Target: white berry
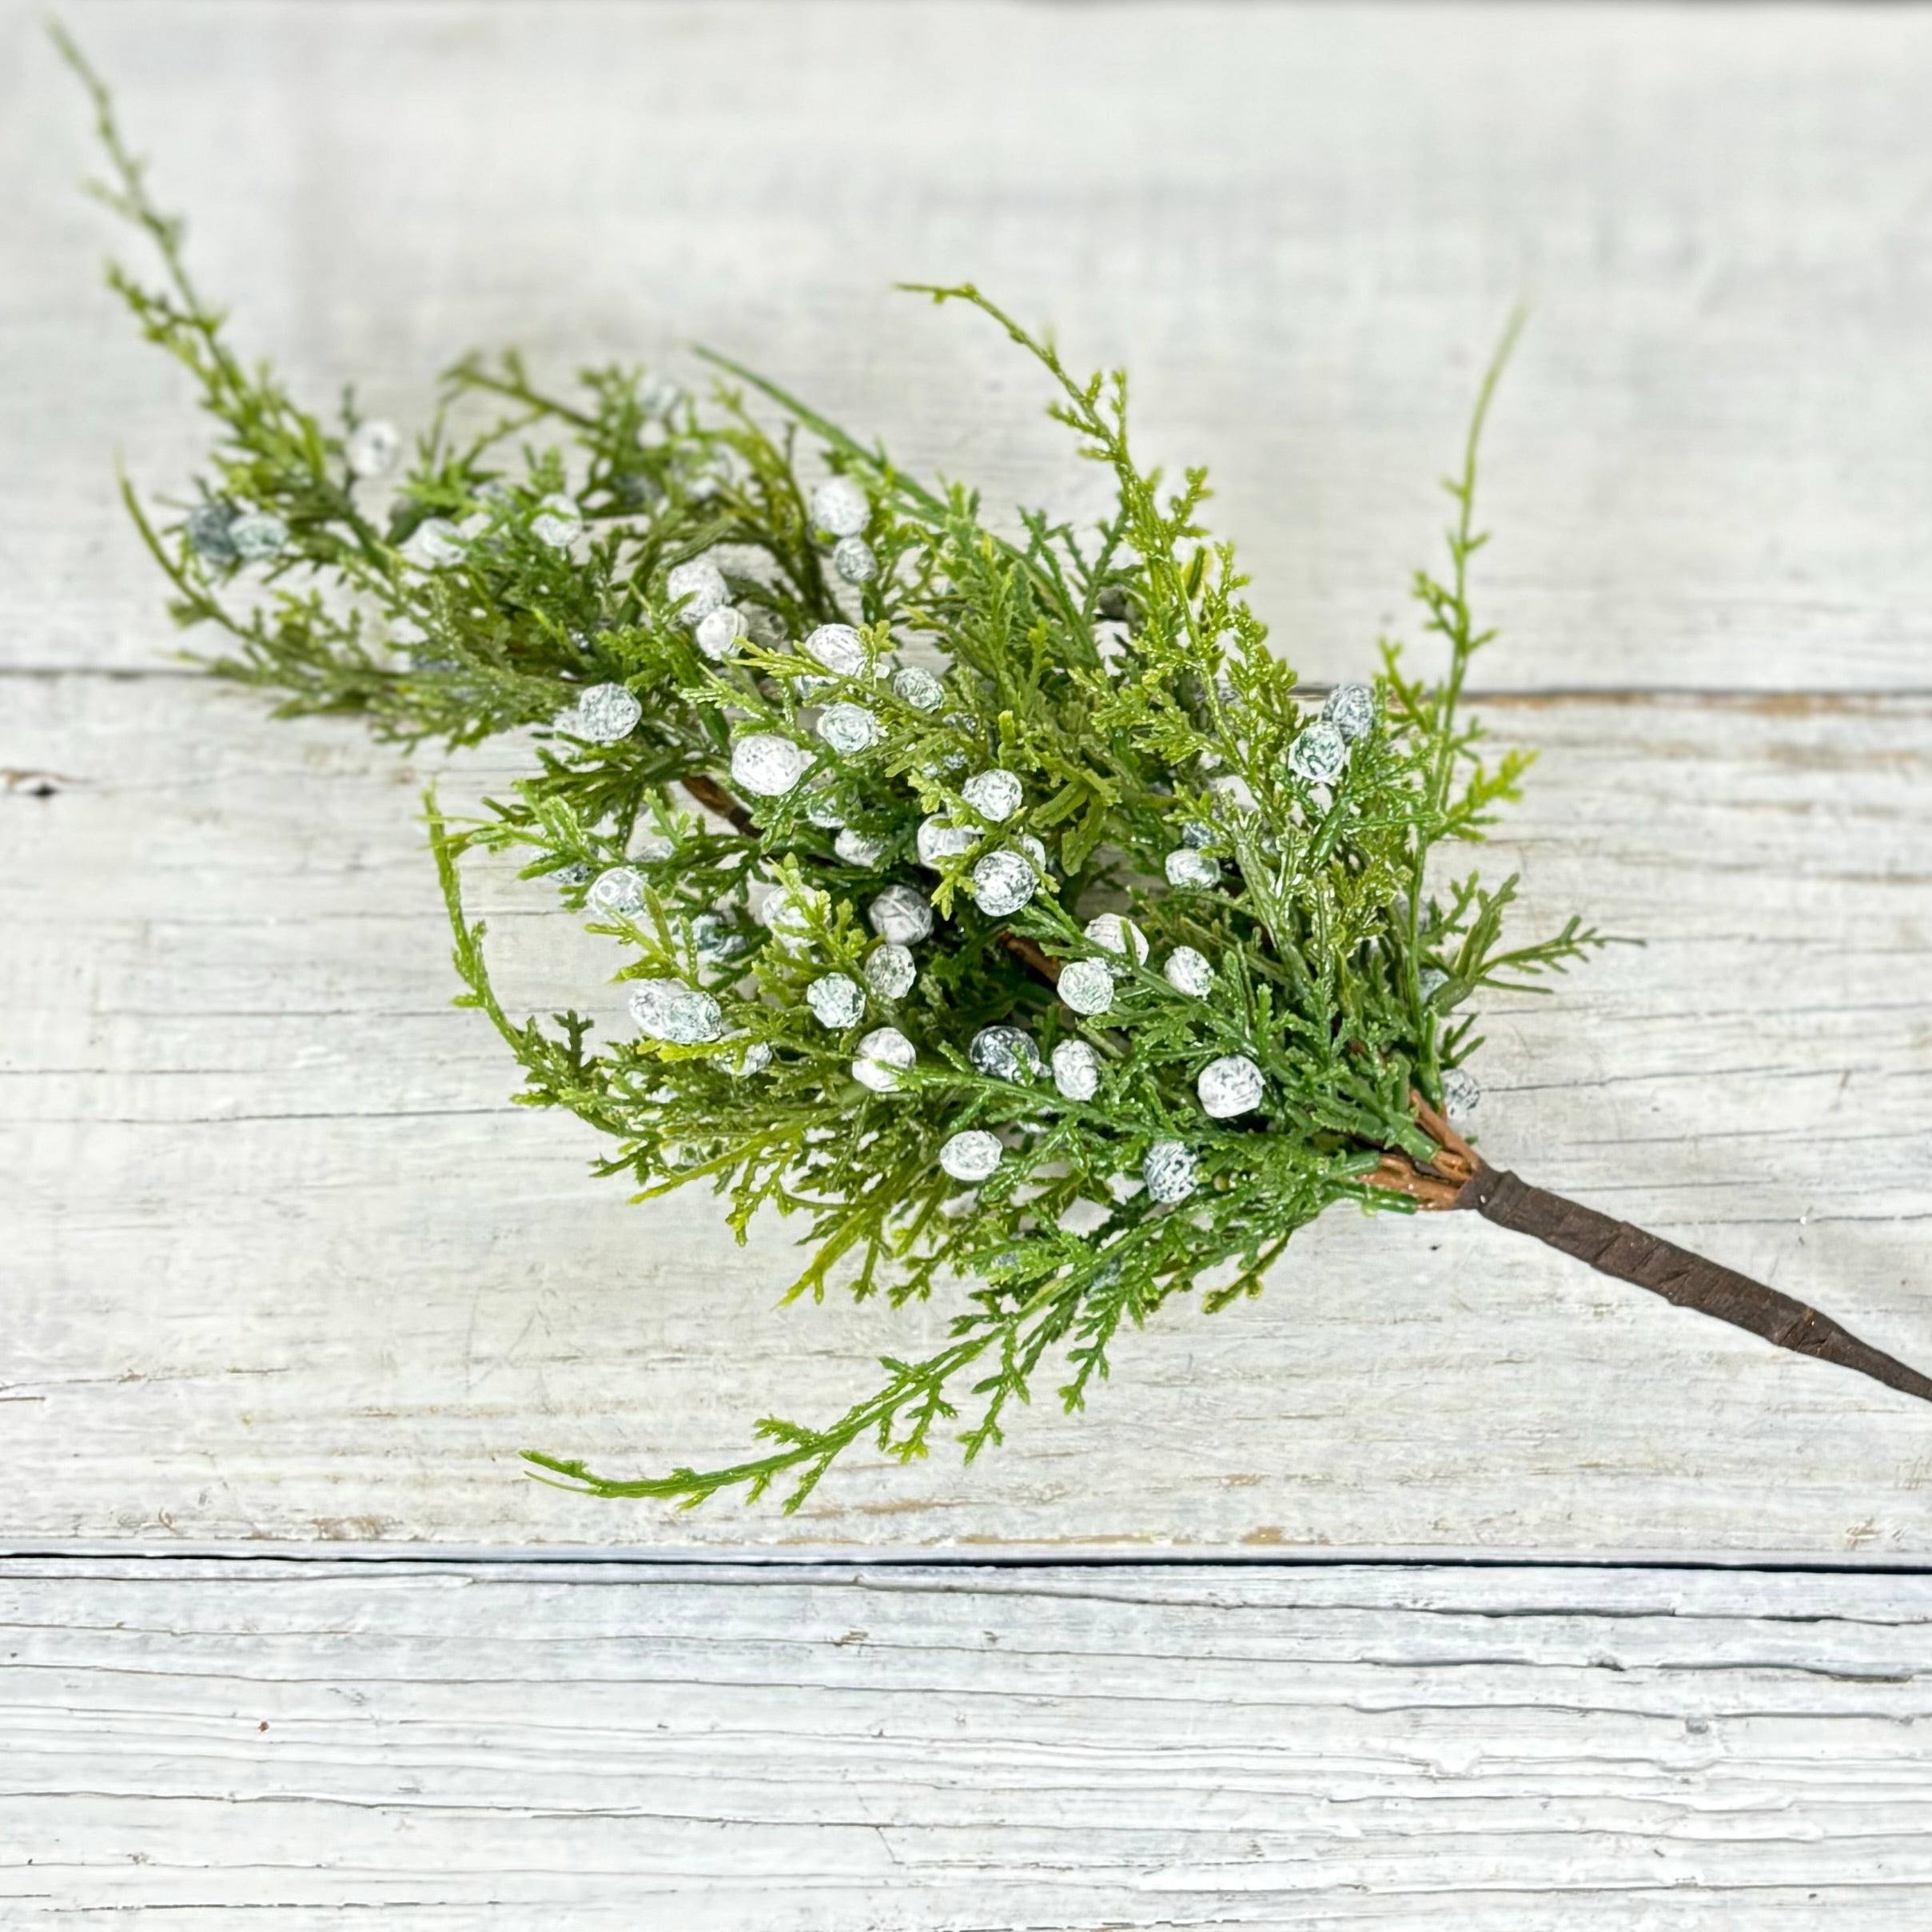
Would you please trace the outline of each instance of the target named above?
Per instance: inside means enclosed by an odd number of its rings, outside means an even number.
[[[384,420],[372,420],[359,424],[347,438],[345,448],[345,459],[351,472],[361,479],[372,479],[384,474],[394,464],[400,448],[400,436],[393,425]]]
[[[643,706],[638,698],[623,685],[607,683],[586,687],[580,695],[575,713],[564,713],[558,720],[558,728],[596,743],[615,743],[630,735],[642,716]]]
[[[699,556],[675,565],[667,574],[665,588],[667,602],[681,607],[677,612],[679,622],[694,627],[712,612],[729,601],[729,588],[721,572],[710,559]]]
[[[684,1045],[700,1044],[718,1038],[723,1030],[722,1012],[716,1000],[708,994],[671,978],[642,981],[633,986],[629,1002],[630,1011],[640,1031],[647,1037],[668,1043]]]
[[[882,734],[875,715],[864,707],[848,703],[841,703],[826,707],[817,727],[819,736],[835,751],[843,755],[854,755],[875,745]]]
[[[1038,882],[1033,867],[1024,856],[1011,850],[1002,850],[986,854],[976,862],[970,876],[972,894],[981,911],[992,917],[1003,917],[1021,910],[1034,896]]]
[[[1105,962],[1094,959],[1079,959],[1066,962],[1062,971],[1057,988],[1061,999],[1075,1011],[1089,1016],[1103,1014],[1111,1007],[1114,995],[1114,980]]]
[[[1212,993],[1214,983],[1213,969],[1206,958],[1196,949],[1184,946],[1175,948],[1163,965],[1163,974],[1169,984],[1183,994],[1195,998],[1205,998]]]
[[[980,1030],[970,1042],[967,1056],[971,1065],[982,1074],[1005,1082],[1017,1082],[1038,1076],[1041,1070],[1041,1059],[1034,1042],[1022,1030],[1009,1026],[998,1025]]]
[[[1019,810],[1024,795],[1020,779],[1013,772],[996,767],[969,778],[961,787],[961,795],[966,803],[990,822],[1003,823]]]
[[[566,548],[583,533],[583,517],[580,508],[570,496],[557,492],[544,496],[531,523],[532,533],[540,541],[555,548]]]
[[[945,689],[939,679],[922,667],[902,665],[891,677],[891,688],[897,695],[912,708],[928,713],[939,710],[945,702]]]
[[[941,1147],[938,1157],[940,1165],[950,1177],[965,1184],[975,1185],[987,1180],[998,1168],[1004,1150],[996,1135],[982,1129],[967,1129],[950,1137]]]
[[[854,1079],[875,1092],[887,1093],[898,1089],[902,1074],[915,1065],[918,1054],[911,1042],[896,1029],[887,1027],[875,1030],[860,1038],[850,1070]]]
[[[821,1024],[831,1030],[844,1031],[857,1025],[865,1014],[865,994],[854,980],[843,974],[828,974],[813,981],[806,990],[806,1001]]]
[[[1144,1161],[1142,1172],[1149,1197],[1158,1204],[1170,1205],[1189,1197],[1198,1188],[1198,1164],[1195,1156],[1185,1143],[1175,1138],[1156,1141],[1150,1148]]]
[[[916,966],[911,952],[904,946],[887,942],[879,944],[867,957],[862,967],[867,983],[878,996],[887,1001],[898,1001],[910,991],[916,981]]]
[[[803,640],[805,653],[831,672],[840,676],[857,677],[864,674],[869,665],[869,656],[862,638],[854,627],[842,623],[818,626]]]
[[[862,537],[854,536],[842,538],[835,547],[832,559],[835,572],[845,581],[857,585],[870,583],[878,576],[879,568],[877,556]]]
[[[1218,884],[1221,870],[1217,861],[1203,852],[1185,846],[1167,854],[1164,868],[1169,884],[1177,889],[1209,890]]]
[[[695,640],[700,652],[711,661],[723,661],[731,656],[739,641],[747,634],[745,615],[735,607],[723,604],[706,614],[695,625]]]
[[[1149,943],[1144,933],[1133,922],[1116,913],[1102,914],[1089,921],[1083,929],[1084,937],[1093,946],[1137,964],[1144,963],[1149,954]],[[1116,976],[1121,976],[1122,969],[1115,968]]]
[[[1261,1103],[1265,1089],[1263,1077],[1255,1062],[1244,1056],[1234,1055],[1217,1058],[1202,1070],[1197,1081],[1197,1093],[1203,1110],[1212,1119],[1229,1119],[1252,1111]]]
[[[856,536],[863,532],[870,517],[870,506],[866,492],[851,478],[842,476],[832,477],[818,485],[811,494],[810,509],[813,526],[838,537]]]
[[[775,733],[755,733],[739,739],[733,748],[731,767],[732,778],[741,788],[759,796],[778,798],[796,787],[811,762],[809,753],[791,739]]]
[[[876,866],[887,849],[887,841],[848,828],[839,830],[833,844],[835,854],[843,862],[868,870]]]
[[[1062,1097],[1078,1102],[1092,1099],[1100,1086],[1100,1058],[1093,1048],[1084,1040],[1071,1039],[1061,1042],[1053,1050],[1050,1064],[1055,1086]]]
[[[1324,705],[1321,715],[1334,725],[1344,739],[1352,743],[1367,736],[1373,728],[1376,717],[1375,694],[1370,687],[1358,683],[1340,685],[1331,693]]]
[[[886,886],[869,905],[867,916],[873,930],[880,938],[895,944],[910,946],[928,938],[933,931],[934,917],[930,902],[915,890],[901,883]]]

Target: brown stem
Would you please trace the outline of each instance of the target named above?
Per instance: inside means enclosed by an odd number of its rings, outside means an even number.
[[[705,774],[687,774],[680,781],[687,792],[700,806],[728,821],[743,836],[755,836],[755,823],[748,810],[724,787]]]
[[[1062,963],[1045,954],[1034,942],[1010,930],[1002,930],[998,936],[1002,944],[1050,984],[1058,986]]]
[[[1428,1209],[1472,1209],[1496,1224],[1533,1237],[1607,1274],[1645,1289],[1671,1302],[1740,1328],[1779,1346],[1854,1370],[1900,1392],[1932,1402],[1932,1379],[1858,1338],[1831,1317],[1757,1281],[1623,1221],[1521,1181],[1512,1173],[1491,1169],[1417,1093],[1411,1093],[1416,1117],[1439,1148],[1432,1160],[1420,1165],[1400,1150],[1386,1152],[1368,1182],[1408,1194]]]
[[[1854,1370],[1902,1392],[1932,1402],[1932,1379],[1859,1339],[1830,1317],[1759,1282],[1624,1222],[1484,1165],[1469,1184],[1463,1203],[1497,1225],[1528,1234],[1602,1272],[1653,1292],[1671,1302],[1737,1326],[1780,1347]]]

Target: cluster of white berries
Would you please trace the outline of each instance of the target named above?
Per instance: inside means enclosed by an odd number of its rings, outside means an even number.
[[[1358,683],[1338,686],[1326,699],[1319,718],[1304,729],[1290,747],[1288,761],[1291,771],[1311,785],[1332,786],[1348,764],[1352,746],[1372,731],[1376,720],[1375,698],[1372,688]]]
[[[222,567],[250,562],[266,562],[286,547],[290,532],[281,518],[263,512],[243,512],[224,502],[212,500],[199,504],[187,519],[186,532],[190,546],[205,562]]]
[[[955,812],[929,815],[915,834],[918,862],[938,873],[978,850],[963,882],[982,913],[1003,918],[1030,903],[1047,873],[1047,853],[1037,839],[1008,827],[1023,811],[1025,789],[1018,774],[995,766],[962,781]],[[856,972],[825,972],[806,985],[803,1001],[821,1026],[842,1034],[864,1026],[875,1002],[890,1011],[918,982],[914,950],[934,931],[934,906],[917,888],[897,882],[882,887],[865,907],[877,943]],[[975,1033],[966,1050],[970,1066],[988,1078],[1026,1086],[1048,1077],[1063,1101],[1084,1105],[1101,1093],[1102,1056],[1086,1039],[1061,1039],[1045,1065],[1036,1042],[1019,1026],[994,1024]],[[1088,1019],[1111,1011],[1125,982],[1150,958],[1147,936],[1129,917],[1110,912],[1087,921],[1082,932],[1092,953],[1064,962],[1057,990],[1066,1007]],[[1289,768],[1309,784],[1333,785],[1376,721],[1376,695],[1368,685],[1339,687],[1289,749]],[[749,631],[723,573],[709,557],[696,557],[667,572],[665,592],[707,658],[728,659]],[[850,477],[834,476],[811,492],[810,526],[833,543],[833,568],[849,583],[870,581],[878,564],[864,536],[872,514],[866,493]],[[730,764],[734,784],[758,799],[793,793],[818,767],[820,754],[779,731],[750,730],[735,739]],[[632,1012],[650,1037],[684,1044],[722,1038],[722,1014],[711,994],[675,981],[645,981],[632,994]],[[1197,1100],[1208,1120],[1231,1121],[1265,1105],[1267,1080],[1255,1058],[1234,1052],[1211,1058],[1196,1075]],[[857,1083],[882,1095],[901,1091],[919,1062],[918,1047],[897,1025],[875,1025],[854,1041],[849,1071]],[[1189,1199],[1201,1186],[1200,1156],[1184,1139],[1163,1137],[1146,1148],[1141,1176],[1152,1201],[1168,1205]],[[821,624],[802,640],[802,652],[833,679],[855,680],[881,675],[866,638],[850,624]],[[839,758],[858,758],[885,736],[879,715],[866,704],[842,698],[823,706],[814,728],[823,747]],[[1224,864],[1205,849],[1217,837],[1211,826],[1189,825],[1162,863],[1168,885],[1177,892],[1213,893],[1223,884]],[[941,1169],[962,1185],[980,1185],[998,1173],[1006,1151],[998,1133],[969,1126],[949,1135],[937,1151]],[[813,796],[807,816],[836,834],[833,848],[842,863],[868,870],[884,859],[890,842],[846,826],[831,787]],[[1210,1000],[1217,986],[1214,964],[1196,947],[1179,944],[1158,965],[1165,985],[1189,1000]],[[614,728],[635,701],[619,686],[585,692],[575,715],[583,736]],[[903,703],[930,714],[944,707],[946,686],[929,670],[902,665],[890,671],[890,690]],[[621,916],[642,906],[642,885],[622,867],[600,875],[587,896],[600,910]],[[767,904],[765,921],[775,942],[796,952],[807,942],[806,910],[782,894]],[[1444,1078],[1444,1099],[1453,1117],[1476,1105],[1475,1082],[1453,1069]],[[733,1072],[750,1073],[770,1062],[770,1048],[748,1043],[725,1061]]]
[[[833,538],[831,558],[834,571],[845,582],[857,586],[874,581],[879,572],[878,559],[863,535],[871,519],[871,505],[863,489],[851,478],[837,475],[820,484],[811,493],[809,508],[812,528]]]

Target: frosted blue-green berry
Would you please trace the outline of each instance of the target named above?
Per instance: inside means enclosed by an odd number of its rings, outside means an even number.
[[[868,985],[879,998],[896,1002],[912,990],[917,978],[915,962],[908,947],[888,942],[879,943],[866,958],[862,969]]]
[[[869,667],[870,659],[862,637],[854,627],[843,623],[831,623],[818,626],[803,640],[805,653],[835,675],[855,678],[862,675]]]
[[[847,827],[839,831],[834,841],[834,853],[843,862],[868,870],[877,866],[887,850],[887,841]]]
[[[910,707],[927,714],[940,710],[946,700],[944,685],[932,672],[919,666],[902,666],[893,673],[890,683],[893,692]]]
[[[1360,683],[1348,683],[1336,687],[1328,696],[1323,707],[1321,716],[1334,725],[1345,740],[1353,743],[1366,736],[1373,730],[1376,717],[1375,695],[1371,687]]]
[[[277,555],[289,543],[289,530],[281,518],[265,512],[252,512],[237,516],[229,528],[229,540],[240,558],[245,561],[265,561]]]
[[[402,548],[404,558],[420,568],[440,568],[461,563],[465,552],[454,524],[443,517],[430,517],[417,525]]]
[[[561,492],[552,492],[541,499],[530,525],[532,534],[540,541],[553,548],[566,548],[583,534],[584,521],[581,508],[572,498]]]
[[[719,568],[707,557],[696,557],[675,565],[666,575],[665,593],[667,602],[678,607],[677,620],[694,629],[703,619],[729,601],[729,588]]]
[[[806,1002],[821,1025],[833,1031],[845,1031],[858,1024],[865,1013],[865,994],[856,982],[843,973],[826,974],[812,982],[806,989]]]
[[[723,663],[732,655],[740,639],[747,634],[747,621],[743,613],[734,606],[722,605],[706,614],[695,627],[695,640],[699,651],[709,660]]]
[[[1481,1089],[1475,1077],[1462,1067],[1453,1067],[1443,1071],[1440,1084],[1445,1116],[1452,1124],[1466,1119],[1478,1108],[1481,1097]]]
[[[717,1039],[723,1032],[723,1017],[719,1003],[711,994],[676,980],[666,978],[641,981],[633,986],[629,1000],[630,1012],[641,1034],[667,1044],[695,1045]]]
[[[1288,761],[1291,771],[1308,783],[1328,785],[1340,775],[1348,760],[1348,743],[1336,725],[1321,719],[1305,727],[1290,747]]]
[[[881,735],[878,723],[873,713],[863,707],[850,703],[837,703],[826,707],[818,721],[818,735],[830,747],[842,755],[855,755],[874,746]]]
[[[1117,914],[1102,914],[1087,922],[1082,932],[1089,944],[1136,964],[1144,963],[1149,955],[1149,945],[1145,934],[1133,921]],[[1124,976],[1125,966],[1113,968],[1116,978]]]
[[[962,855],[978,841],[979,833],[971,827],[955,825],[944,815],[934,814],[923,820],[917,831],[915,846],[920,863],[930,870],[942,870],[944,860]]]
[[[1163,866],[1169,884],[1177,890],[1208,890],[1217,886],[1221,874],[1219,862],[1203,852],[1185,845],[1167,854]]]
[[[630,918],[643,910],[645,904],[643,882],[639,873],[627,866],[613,866],[599,873],[586,896],[588,905],[598,912],[611,917]]]
[[[762,1071],[770,1064],[773,1056],[771,1046],[764,1042],[748,1040],[734,1053],[722,1057],[722,1063],[728,1074],[738,1078],[749,1078]]]
[[[998,1025],[982,1029],[974,1036],[968,1049],[968,1059],[975,1070],[988,1077],[1011,1083],[1034,1079],[1040,1073],[1042,1064],[1038,1049],[1027,1034],[1011,1026]]]
[[[741,612],[743,634],[762,648],[775,651],[784,648],[790,639],[783,617],[768,606],[754,604],[743,607]]]
[[[692,950],[699,960],[708,965],[722,964],[741,955],[748,950],[750,941],[731,918],[715,910],[706,910],[692,918],[690,926]]]
[[[976,862],[970,876],[970,890],[981,911],[990,917],[1005,917],[1023,908],[1034,897],[1038,882],[1036,873],[1023,855],[1010,850],[1002,850],[986,854]]]
[[[1198,1163],[1195,1154],[1178,1139],[1162,1139],[1153,1144],[1144,1159],[1142,1173],[1149,1197],[1158,1204],[1172,1205],[1186,1199],[1197,1191],[1199,1183]]]
[[[622,684],[608,683],[588,687],[581,692],[575,711],[560,714],[556,723],[560,730],[595,743],[616,743],[630,735],[641,719],[643,707],[637,697]]]
[[[773,893],[762,907],[762,920],[775,942],[786,952],[797,954],[809,950],[815,942],[812,926],[825,905],[824,895],[808,890],[803,894],[787,889]]]
[[[860,586],[874,580],[878,573],[879,564],[875,553],[862,537],[855,536],[842,538],[835,547],[832,556],[834,570],[845,582]]]
[[[198,504],[186,520],[186,532],[190,546],[205,561],[218,565],[229,565],[241,560],[231,534],[237,512],[228,504],[210,501]]]

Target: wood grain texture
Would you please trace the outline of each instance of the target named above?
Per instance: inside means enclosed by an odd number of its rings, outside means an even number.
[[[9,1924],[117,1925],[144,1910],[165,1923],[333,1928],[369,1914],[399,1929],[677,1926],[682,1932],[1070,1932],[1071,1928],[1464,1926],[1476,1932],[1897,1930],[1932,1910],[1932,1581],[1914,1578],[1430,1569],[754,1570],[676,1568],[45,1565],[1,1567],[0,1913]]]
[[[588,1504],[524,1480],[513,1452],[535,1445],[626,1470],[734,1454],[769,1407],[824,1417],[866,1391],[874,1356],[935,1341],[946,1311],[771,1306],[794,1257],[779,1225],[735,1249],[705,1194],[635,1206],[588,1174],[589,1129],[509,1105],[510,1067],[480,1021],[453,1010],[441,912],[415,820],[415,769],[341,723],[275,723],[249,695],[190,678],[13,679],[0,763],[62,775],[49,798],[22,786],[0,799],[13,858],[0,882],[0,1010],[7,1013],[0,1182],[15,1236],[0,1265],[0,1458],[34,1473],[0,1514],[33,1536],[756,1544],[1152,1544],[1173,1547],[1922,1552],[1932,1544],[1926,1420],[1910,1400],[1671,1309],[1472,1217],[1373,1223],[1336,1213],[1309,1233],[1261,1299],[1210,1319],[1184,1301],[1120,1349],[1115,1380],[1073,1421],[1043,1404],[970,1473],[947,1451],[907,1472],[858,1456],[799,1515]],[[1537,786],[1493,863],[1521,868],[1532,928],[1581,906],[1647,946],[1616,949],[1544,999],[1497,1002],[1484,1054],[1483,1145],[1491,1159],[1735,1263],[1912,1362],[1932,1359],[1924,1257],[1931,1026],[1926,915],[1932,703],[1669,701],[1493,706],[1493,723],[1541,751]],[[611,954],[532,886],[485,874],[477,882],[512,998],[542,1011],[570,999],[615,1023]],[[508,745],[443,774],[452,803],[515,767]]]
[[[271,353],[318,399],[349,382],[408,428],[424,420],[434,373],[467,348],[520,341],[545,372],[603,357],[688,361],[699,339],[769,369],[915,464],[970,477],[992,500],[1079,503],[1096,484],[1039,417],[1041,382],[989,329],[890,294],[895,280],[971,278],[1058,332],[1075,362],[1129,364],[1149,454],[1214,466],[1220,526],[1239,540],[1279,639],[1318,678],[1356,669],[1441,521],[1439,494],[1481,361],[1520,298],[1536,317],[1496,418],[1490,471],[1494,607],[1507,631],[1484,675],[1503,687],[1894,688],[1932,686],[1932,329],[1931,16],[1918,10],[946,5],[104,5],[76,0],[67,15],[114,81],[164,196],[194,216],[193,257],[253,353]],[[157,650],[153,581],[110,499],[115,454],[151,489],[177,488],[201,445],[183,388],[137,342],[97,285],[108,222],[73,189],[91,162],[79,101],[42,42],[38,0],[0,6],[0,554],[6,600],[0,650],[16,664],[146,666]]]

